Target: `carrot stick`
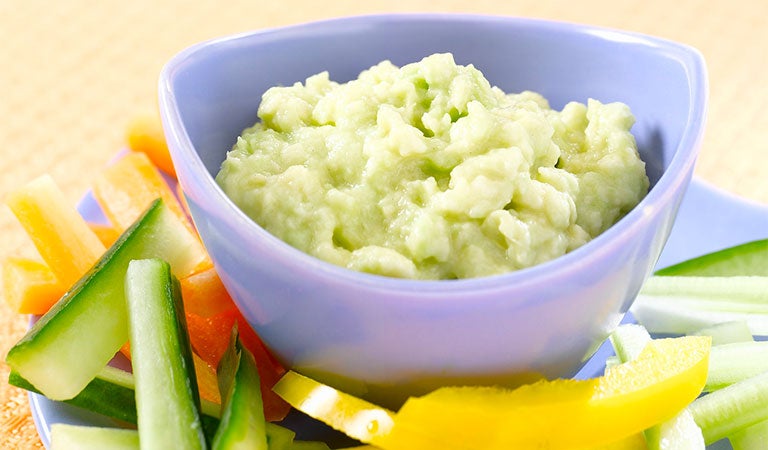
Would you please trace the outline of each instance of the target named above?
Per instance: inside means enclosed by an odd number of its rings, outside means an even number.
[[[71,286],[90,268],[105,251],[105,247],[74,207],[69,205],[63,194],[50,176],[43,175],[8,195],[6,202],[32,240],[43,259],[62,285]]]
[[[97,176],[93,185],[93,194],[106,216],[115,227],[122,232],[130,226],[146,209],[155,199],[160,198],[170,207],[172,211],[188,225],[190,230],[194,231],[179,203],[174,193],[157,168],[144,153],[130,152],[101,171]]]
[[[3,296],[12,310],[22,314],[32,314],[43,315],[63,295],[66,289],[58,280],[52,271],[45,263],[25,258],[10,257],[3,261],[2,269],[3,289]]]
[[[175,169],[171,159],[166,140],[163,132],[161,120],[157,114],[149,114],[145,113],[137,116],[128,123],[126,134],[126,138],[129,149],[146,154],[153,163],[167,174],[176,177]]]

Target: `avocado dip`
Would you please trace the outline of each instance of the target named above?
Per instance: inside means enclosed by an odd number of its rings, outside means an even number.
[[[388,61],[381,62],[347,83],[335,83],[325,71],[291,86],[270,88],[263,96],[258,112],[258,123],[243,131],[222,165],[215,180],[238,207],[269,232],[298,249],[326,261],[358,271],[414,279],[459,279],[500,274],[546,262],[577,248],[607,229],[637,204],[648,191],[649,181],[630,129],[635,120],[628,106],[622,103],[570,102],[560,111],[552,110],[543,96],[530,91],[508,94],[491,85],[473,65],[456,65],[452,54],[435,54],[399,68]]]

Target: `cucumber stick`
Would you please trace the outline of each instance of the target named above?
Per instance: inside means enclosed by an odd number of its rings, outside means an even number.
[[[715,346],[711,348],[709,368],[705,391],[714,391],[768,371],[768,341],[751,341],[749,342],[739,342]]]
[[[710,393],[695,400],[689,407],[697,424],[701,427],[707,444],[715,442],[743,429],[768,419],[768,410],[765,406],[768,402],[768,373],[763,373]]]
[[[729,440],[734,450],[765,450],[768,446],[768,421],[763,421],[739,431],[729,436]]]
[[[687,334],[698,331],[702,328],[715,326],[724,322],[737,321],[745,322],[751,334],[758,335],[768,335],[768,276],[733,276],[723,277],[683,276],[655,276],[648,279],[631,307],[632,312],[637,320],[652,333]]]
[[[131,429],[109,428],[71,425],[62,423],[53,423],[51,427],[50,450],[140,450],[138,431]]]
[[[715,324],[715,325],[700,329],[690,334],[697,335],[710,336],[712,339],[712,347],[720,345],[743,342],[753,342],[754,338],[750,331],[748,324],[744,321],[730,321]]]
[[[178,281],[171,273],[169,264],[159,259],[131,260],[125,275],[125,292],[130,325],[130,337],[135,385],[138,426],[142,450],[180,448],[190,450],[207,448],[200,417],[198,390]]]
[[[230,343],[222,358],[217,371],[219,378],[219,385],[222,401],[221,423],[212,443],[213,450],[231,450],[236,449],[267,450],[268,446],[265,419],[261,395],[260,380],[255,360],[248,350],[244,349],[239,340],[236,327],[232,331]]]
[[[126,423],[136,425],[137,419],[135,396],[135,387],[133,374],[107,365],[78,395],[64,402]],[[218,428],[221,405],[201,399],[201,419],[204,432],[208,440],[212,440]],[[11,371],[8,384],[40,394],[38,390],[15,371]],[[275,430],[276,434],[287,429]]]
[[[768,276],[768,238],[745,243],[717,251],[684,261],[675,265],[664,268],[656,272],[656,275],[669,276],[669,275],[684,276]]]
[[[49,398],[56,400],[70,399],[78,394],[110,360],[128,338],[128,320],[125,302],[124,281],[126,268],[131,260],[158,257],[169,262],[178,276],[187,275],[200,262],[195,256],[201,245],[198,238],[159,200],[152,204],[141,218],[121,236],[88,273],[53,306],[51,310],[37,321],[20,341],[8,351],[7,362],[11,367]]]

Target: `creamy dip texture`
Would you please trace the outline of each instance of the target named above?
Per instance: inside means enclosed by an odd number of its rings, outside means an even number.
[[[360,74],[358,79],[342,84],[331,81],[326,71],[289,87],[273,87],[264,94],[258,113],[260,121],[243,132],[223,163],[216,180],[231,199],[266,230],[300,250],[337,265],[381,275],[420,279],[455,279],[500,274],[551,260],[580,246],[601,233],[634,207],[647,192],[649,182],[630,129],[635,120],[627,106],[620,103],[568,103],[561,111],[551,110],[543,96],[533,92],[507,94],[492,86],[475,67],[457,65],[451,54],[436,54],[399,68],[386,60]]]

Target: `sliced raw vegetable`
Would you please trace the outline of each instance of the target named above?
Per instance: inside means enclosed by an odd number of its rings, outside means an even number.
[[[395,416],[393,412],[331,387],[292,371],[288,371],[273,388],[276,393],[297,409],[314,418],[321,421],[353,438],[365,443],[378,445],[382,442],[382,438],[391,430]]]
[[[185,312],[197,315],[201,317],[210,317],[222,313],[236,309],[236,307],[231,297],[221,281],[215,269],[212,267],[191,275],[180,280],[185,307]]]
[[[110,428],[73,425],[61,423],[55,423],[51,425],[50,450],[136,450],[140,448],[138,431],[132,429]]]
[[[701,329],[690,334],[697,335],[710,336],[712,339],[712,345],[715,346],[725,344],[740,342],[749,342],[754,340],[748,325],[745,321],[732,321],[719,323],[712,326]]]
[[[3,261],[2,270],[2,277],[3,297],[13,311],[23,314],[34,314],[41,315],[48,311],[64,293],[66,289],[59,281],[51,270],[45,263],[25,258],[10,257]]]
[[[695,400],[689,407],[697,424],[701,427],[706,443],[709,444],[729,436],[740,430],[768,419],[768,410],[765,406],[768,402],[768,373],[763,373],[710,393]]]
[[[645,432],[647,450],[705,450],[705,444],[701,428],[696,423],[689,409],[686,408],[673,418],[650,428]]]
[[[684,337],[673,339],[658,339],[650,342],[635,360],[611,368],[603,377],[593,380],[568,380],[544,381],[515,390],[488,388],[443,388],[421,397],[409,399],[396,415],[392,429],[377,445],[403,450],[416,449],[481,448],[485,449],[534,448],[567,449],[596,447],[625,439],[674,416],[699,395],[705,383],[710,342],[709,337]]]
[[[128,320],[125,302],[124,279],[128,263],[134,259],[158,257],[169,261],[178,276],[188,275],[206,256],[199,241],[174,214],[169,211],[162,201],[156,201],[148,210],[103,256],[93,268],[47,313],[31,327],[23,338],[8,351],[7,360],[9,365],[48,397],[55,400],[70,399],[79,393],[108,362],[128,339]]]
[[[89,222],[88,224],[91,229],[96,235],[105,247],[110,247],[120,237],[121,231],[111,225],[99,224]]]
[[[127,127],[126,136],[127,143],[129,148],[134,151],[146,154],[152,162],[166,173],[174,177],[176,176],[175,170],[165,138],[160,117],[156,114],[144,113],[137,116],[130,121]]]
[[[643,286],[638,297],[638,301],[673,302],[677,305],[688,308],[709,311],[763,313],[768,313],[768,277],[754,276],[707,277],[691,276],[667,276],[661,277],[655,276],[649,278]]]
[[[768,276],[768,238],[745,243],[703,255],[657,271],[655,275],[671,276],[686,276],[690,275],[697,276]]]
[[[133,380],[133,376],[129,373],[110,366],[105,366],[96,376],[79,394],[65,402],[88,410],[132,424],[136,424],[136,410]],[[37,393],[41,393],[35,387],[16,372],[11,370],[8,382],[12,385]]]
[[[129,315],[133,373],[136,381],[135,385],[138,426],[142,449],[160,449],[181,448],[190,450],[207,448],[201,422],[199,400],[191,347],[189,343],[178,282],[171,273],[169,264],[159,259],[131,260],[126,273],[125,289]]]
[[[6,202],[32,240],[35,246],[45,262],[63,286],[71,286],[87,272],[105,251],[105,247],[74,207],[69,204],[64,195],[52,179],[45,174],[8,195]]]
[[[679,276],[655,276],[647,280],[631,308],[636,319],[652,333],[687,334],[725,322],[741,321],[746,323],[751,334],[763,335],[768,334],[768,277],[757,276],[709,277]]]
[[[729,436],[729,440],[733,449],[734,450],[765,450],[768,446],[768,421],[763,421],[738,431]]]
[[[209,317],[202,317],[192,313],[186,313],[191,343],[197,354],[206,362],[213,367],[217,366],[228,345],[228,337],[231,329],[236,323],[240,333],[240,339],[243,344],[255,358],[260,374],[262,398],[264,405],[265,416],[267,421],[278,421],[283,419],[290,410],[290,405],[272,391],[272,387],[286,371],[268,351],[258,336],[253,330],[238,310],[233,308]]]
[[[689,410],[685,408],[679,414],[668,420],[655,425],[645,431],[645,439],[648,450],[704,450],[705,446],[702,431],[695,422]],[[609,338],[621,363],[630,361],[638,357],[647,344],[651,342],[652,338],[645,328],[636,324],[627,324],[618,327]]]
[[[268,447],[271,450],[284,450],[289,449],[295,438],[295,432],[287,428],[275,424],[271,422],[266,422],[266,431]]]
[[[137,421],[134,384],[134,376],[130,373],[107,365],[77,396],[63,402],[65,403],[116,419],[126,423],[136,425]],[[205,435],[208,439],[212,439],[218,427],[220,412],[220,405],[201,399],[202,423]],[[40,394],[32,384],[22,378],[18,373],[11,371],[9,378],[9,384]]]
[[[192,228],[173,191],[161,174],[144,153],[129,152],[99,173],[93,182],[93,195],[110,221],[117,229],[122,230],[130,226],[155,199],[161,198],[176,215],[188,226]]]
[[[652,339],[649,333],[643,326],[636,324],[625,324],[617,328],[609,337],[620,363],[627,362],[637,358],[645,347]]]
[[[753,342],[739,342],[712,347],[708,377],[705,391],[717,390],[768,371],[768,341]]]
[[[193,360],[198,383],[198,387],[201,398],[221,406],[221,398],[218,386],[218,379],[216,371],[216,368],[212,367],[193,351]]]
[[[266,424],[261,396],[260,383],[256,362],[250,352],[244,349],[238,338],[237,327],[233,327],[230,340],[230,344],[222,358],[218,368],[220,393],[223,401],[220,426],[212,442],[212,449],[217,450],[227,450],[241,448],[246,448],[254,450],[267,450],[267,437],[265,428]]]

